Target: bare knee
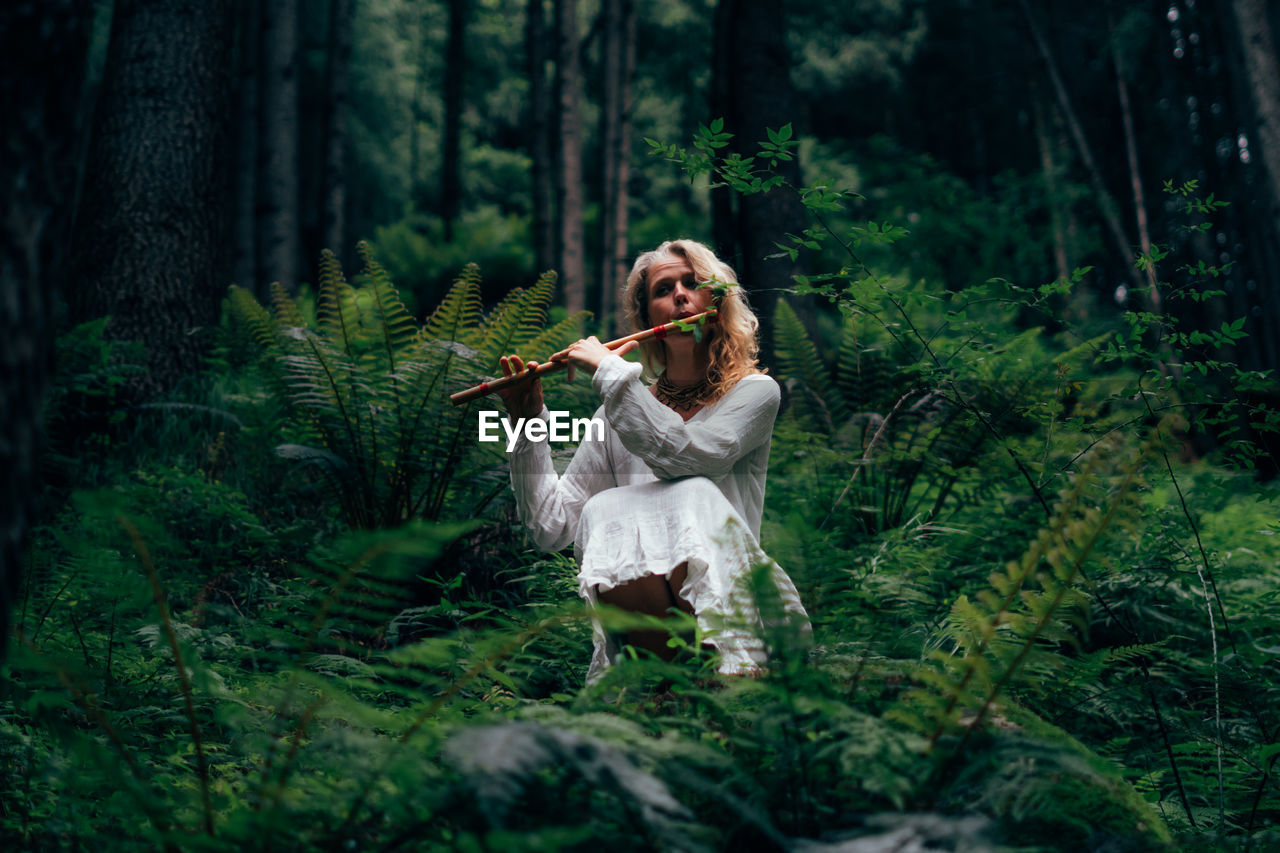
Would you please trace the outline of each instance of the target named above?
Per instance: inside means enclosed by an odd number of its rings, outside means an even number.
[[[681,563],[667,576],[655,575],[645,576],[610,589],[597,591],[598,600],[607,605],[628,611],[663,618],[676,610],[691,615],[695,614],[692,605],[678,594],[687,579],[687,563]],[[671,660],[677,651],[668,644],[669,632],[658,629],[633,629],[625,632],[622,639],[628,644],[647,651],[664,660]]]
[[[687,614],[695,615],[693,605],[682,596],[681,592],[687,580],[688,574],[688,561],[681,563],[675,567],[666,579],[671,599],[675,607]]]
[[[598,598],[601,602],[620,609],[656,616],[665,616],[671,606],[670,592],[665,577],[654,575],[639,578],[611,589],[598,591]]]

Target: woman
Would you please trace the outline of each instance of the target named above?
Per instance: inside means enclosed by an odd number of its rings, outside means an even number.
[[[786,610],[796,618],[807,619],[791,580],[761,551],[758,542],[771,435],[779,404],[779,386],[756,368],[758,324],[731,269],[700,243],[677,239],[639,256],[626,282],[622,301],[637,331],[717,308],[718,316],[699,341],[686,333],[610,351],[593,336],[552,357],[588,372],[604,403],[595,416],[606,421],[604,441],[583,441],[562,477],[555,473],[548,445],[521,437],[512,450],[511,477],[520,516],[539,548],[556,552],[572,541],[580,564],[579,589],[586,601],[662,617],[674,607],[694,616],[722,657],[721,672],[751,672],[764,662],[763,645],[756,635],[760,620],[744,582],[753,566],[768,564]],[[539,380],[516,385],[502,394],[512,417],[547,417]],[[589,680],[594,680],[619,655],[618,643],[597,624]],[[672,653],[661,630],[628,631],[624,641],[668,660]],[[529,368],[517,355],[500,360],[506,376]],[[643,368],[620,357],[642,345]],[[643,384],[641,372],[657,376],[654,385]],[[729,286],[718,290],[700,284],[714,280]]]

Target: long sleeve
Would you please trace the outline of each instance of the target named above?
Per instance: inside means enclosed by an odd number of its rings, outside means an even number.
[[[602,441],[585,441],[579,446],[563,476],[557,476],[548,443],[544,441],[529,441],[522,432],[510,454],[510,474],[519,516],[537,546],[544,551],[559,551],[574,541],[582,508],[588,499],[598,492],[617,485]],[[545,421],[550,417],[545,406],[538,417]]]
[[[626,362],[619,356],[610,356],[602,360],[593,377],[593,385],[602,398],[606,417],[626,449],[642,459],[659,479],[670,479],[699,475],[715,480],[728,474],[738,460],[770,439],[780,402],[780,391],[775,381],[765,376],[749,377],[741,381],[723,397],[706,417],[687,422],[655,398],[639,379],[640,365]]]

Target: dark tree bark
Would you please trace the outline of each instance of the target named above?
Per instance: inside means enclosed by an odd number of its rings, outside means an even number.
[[[566,308],[572,313],[586,308],[584,240],[580,97],[582,86],[580,66],[576,0],[556,0],[557,43],[558,147],[558,213],[560,222],[559,265],[561,288]]]
[[[6,4],[0,7],[0,55],[24,73],[0,75],[0,99],[5,104],[6,128],[0,164],[0,470],[0,660],[4,657],[10,636],[12,606],[19,586],[27,533],[38,509],[38,460],[42,431],[42,405],[50,368],[52,344],[51,302],[64,283],[67,234],[71,224],[87,52],[93,5],[89,0],[48,0],[42,3]]]
[[[546,72],[548,61],[544,0],[528,0],[526,27],[526,53],[530,86],[529,115],[529,153],[531,162],[533,237],[537,269],[540,273],[556,266],[555,253],[556,237],[554,207],[555,203],[554,160],[549,118],[552,113],[551,94]]]
[[[1258,319],[1250,325],[1251,336],[1241,347],[1253,356],[1254,365],[1265,370],[1280,367],[1280,301],[1273,295],[1280,282],[1280,183],[1280,63],[1277,59],[1277,46],[1271,24],[1275,20],[1274,5],[1263,0],[1232,0],[1236,33],[1240,46],[1240,64],[1243,68],[1232,73],[1244,80],[1248,90],[1253,120],[1251,152],[1263,168],[1265,179],[1263,186],[1256,189],[1252,207],[1262,215],[1244,216],[1243,230],[1250,234],[1252,266],[1261,285],[1256,300],[1247,296],[1248,309]]]
[[[352,41],[353,5],[351,0],[330,0],[329,31],[327,48],[325,89],[326,93],[325,152],[322,239],[323,245],[341,257],[346,249],[345,227],[347,136],[347,125],[349,106],[349,76]]]
[[[547,68],[551,58],[547,46],[547,29],[544,0],[528,0],[525,37],[527,70],[530,82],[528,151],[531,161],[531,193],[533,237],[537,270],[544,271],[556,267],[557,218],[555,214],[555,155],[551,137],[552,89],[548,81]]]
[[[261,48],[261,0],[238,0],[236,12],[236,128],[233,217],[234,252],[233,279],[235,283],[252,291],[260,291],[263,286],[257,271],[256,207],[257,203],[257,165],[259,141],[259,84],[258,65]]]
[[[1054,141],[1049,132],[1044,108],[1039,97],[1033,92],[1032,100],[1034,129],[1036,134],[1041,167],[1054,241],[1053,250],[1055,271],[1058,280],[1069,280],[1071,273],[1065,222],[1066,216],[1063,211],[1062,193],[1059,184]]]
[[[297,286],[300,263],[300,238],[298,170],[299,156],[299,53],[298,0],[264,0],[259,70],[261,83],[260,101],[257,215],[259,287],[278,281],[291,291]]]
[[[603,197],[602,214],[602,244],[600,278],[600,316],[612,333],[620,332],[620,324],[617,309],[617,297],[628,272],[629,249],[627,240],[631,139],[631,81],[635,60],[635,7],[632,0],[603,0],[603,78],[602,121],[603,125],[602,180]]]
[[[1038,24],[1026,0],[1019,0],[1019,4],[1034,44],[1042,59],[1062,117],[1066,125],[1078,156],[1085,167],[1105,225],[1118,257],[1129,276],[1134,291],[1142,291],[1146,283],[1132,262],[1132,242],[1125,231],[1117,203],[1108,189],[1065,84],[1053,53]]]
[[[77,321],[110,314],[107,334],[114,339],[141,342],[147,349],[148,374],[135,390],[149,394],[167,389],[185,374],[199,369],[208,335],[204,332],[217,322],[219,299],[229,279],[228,220],[231,187],[229,143],[232,6],[230,0],[119,0],[115,7],[101,95],[94,119],[94,135],[87,159],[84,193],[73,237],[71,310]]]
[[[730,132],[737,133],[737,127],[730,122],[732,112],[731,83],[734,28],[730,18],[735,12],[738,0],[720,0],[715,9],[713,28],[712,76],[710,90],[711,119],[723,119],[730,124]],[[713,247],[718,256],[736,268],[740,265],[735,236],[736,207],[733,192],[727,185],[711,189]]]
[[[767,138],[765,128],[778,128],[792,121],[797,102],[791,80],[783,6],[773,0],[722,0],[716,24],[729,30],[716,36],[727,46],[721,69],[728,82],[721,82],[727,95],[726,129],[735,134],[732,148],[746,156],[753,155],[759,142]],[[786,241],[786,234],[797,234],[805,228],[806,214],[795,190],[783,186],[764,194],[740,197],[734,235],[740,258],[737,271],[746,291],[757,294],[751,301],[761,321],[761,360],[766,364],[773,363],[773,317],[779,292],[792,286],[797,265],[786,258],[767,258],[778,251],[775,244]],[[778,163],[778,172],[794,187],[800,183],[799,163],[794,160]],[[796,311],[808,325],[812,325],[812,306],[801,302]]]
[[[1264,0],[1232,0],[1255,117],[1256,141],[1252,147],[1258,152],[1268,178],[1271,218],[1276,234],[1280,236],[1280,64],[1277,60],[1276,47],[1271,30],[1268,15],[1269,3]]]
[[[409,132],[409,167],[410,197],[414,206],[422,211],[429,208],[427,185],[428,181],[422,166],[421,126],[427,121],[425,100],[429,85],[427,70],[428,47],[427,42],[427,12],[419,9],[416,19],[413,93],[410,108],[411,118]]]
[[[1116,36],[1109,2],[1106,10],[1111,54],[1116,76],[1117,98],[1120,106],[1125,142],[1126,156],[1134,202],[1135,220],[1141,253],[1149,257],[1152,247],[1145,196],[1139,165],[1135,126],[1122,52]],[[1147,292],[1147,306],[1153,313],[1162,313],[1163,301],[1154,264],[1148,264],[1146,270]]]
[[[441,184],[442,192],[441,209],[445,241],[452,241],[454,224],[460,213],[462,192],[460,143],[463,100],[463,84],[465,76],[465,46],[468,0],[449,0],[449,30],[446,54],[444,88],[444,123]]]

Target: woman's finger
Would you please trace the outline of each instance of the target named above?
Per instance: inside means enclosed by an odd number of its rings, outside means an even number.
[[[639,341],[635,341],[633,340],[614,350],[613,349],[614,354],[621,356],[626,354],[636,349],[640,346]]]

